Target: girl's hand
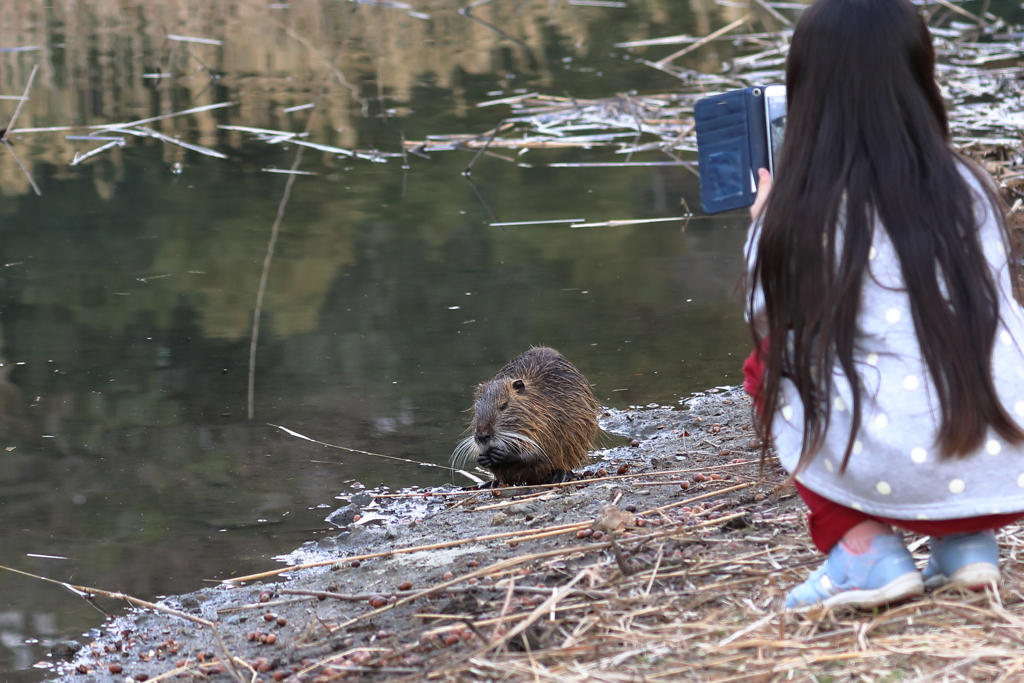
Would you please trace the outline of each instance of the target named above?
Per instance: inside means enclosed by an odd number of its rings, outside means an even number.
[[[752,220],[756,220],[761,214],[768,197],[771,191],[773,182],[771,175],[768,170],[764,168],[759,168],[758,173],[759,177],[758,188],[754,204],[750,208],[750,213]]]

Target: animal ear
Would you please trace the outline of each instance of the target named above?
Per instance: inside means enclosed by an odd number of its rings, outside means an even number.
[[[513,389],[520,394],[525,394],[526,388],[524,381],[520,379],[516,379],[512,384]]]

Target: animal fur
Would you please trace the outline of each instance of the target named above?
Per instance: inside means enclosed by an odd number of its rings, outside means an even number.
[[[452,458],[455,465],[464,467],[472,459],[493,472],[498,484],[530,484],[557,483],[573,479],[573,470],[587,463],[588,452],[599,429],[597,418],[601,408],[587,379],[558,352],[550,348],[536,346],[509,362],[492,380],[478,386],[475,393],[474,416],[470,434],[457,447]]]

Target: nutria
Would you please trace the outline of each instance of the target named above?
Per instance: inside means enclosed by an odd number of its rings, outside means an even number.
[[[554,349],[536,346],[509,362],[492,380],[478,386],[475,393],[474,414],[470,435],[460,443],[453,454],[453,462],[464,464],[475,455],[478,464],[493,471],[498,484],[526,484],[561,483],[572,479],[574,469],[586,463],[588,451],[599,429],[597,418],[600,408],[591,386],[580,372]]]

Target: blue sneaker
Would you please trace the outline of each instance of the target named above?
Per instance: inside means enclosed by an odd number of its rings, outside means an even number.
[[[805,610],[819,603],[827,607],[840,605],[867,608],[900,601],[924,593],[924,587],[921,575],[917,570],[911,555],[898,535],[879,535],[874,538],[868,551],[861,555],[851,555],[838,542],[831,552],[827,560],[803,583],[791,590],[786,599],[786,609]]]
[[[998,584],[1000,577],[998,566],[999,555],[997,542],[993,531],[966,533],[931,537],[932,555],[923,573],[925,586],[929,588],[937,588],[948,583],[960,588],[970,590],[980,590],[987,586]]]

